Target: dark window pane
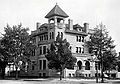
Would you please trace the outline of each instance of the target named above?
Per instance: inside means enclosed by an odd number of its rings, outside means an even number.
[[[39,60],[39,68],[41,71],[42,67],[42,60]]]
[[[79,39],[78,41],[78,36],[76,36],[76,40],[78,43]]]
[[[32,64],[32,70],[36,69],[35,68],[34,64],[33,66]]]
[[[43,54],[46,54],[46,46],[43,46]]]
[[[43,77],[46,77],[46,73],[43,73]]]
[[[81,47],[79,47],[79,53],[81,53]]]
[[[78,47],[76,47],[76,53],[78,53]]]
[[[81,36],[79,36],[79,42],[81,42]]]
[[[52,39],[54,39],[54,32],[52,32]]]
[[[84,35],[82,38],[82,42],[84,42]]]
[[[51,31],[50,33],[50,40],[51,38]]]
[[[84,52],[84,47],[82,52],[83,54]]]
[[[42,47],[40,47],[40,52],[39,52],[41,56],[42,52]]]
[[[46,60],[43,60],[43,70],[47,69],[46,68]]]
[[[90,62],[88,61],[86,61],[85,66],[85,70],[90,70]]]
[[[46,36],[46,40],[48,40],[48,33]]]
[[[41,75],[43,74],[39,73],[39,77],[43,76]]]

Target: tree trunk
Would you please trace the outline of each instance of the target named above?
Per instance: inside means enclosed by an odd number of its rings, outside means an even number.
[[[2,74],[1,72],[1,78],[4,79],[5,79],[5,73],[6,63],[3,61],[1,64],[1,70]]]
[[[18,67],[16,67],[16,70],[15,79],[18,80]]]
[[[5,67],[2,67],[2,73],[1,76],[2,74],[2,79],[5,79]]]
[[[111,77],[110,70],[109,68],[108,72],[109,70],[109,79]]]
[[[62,80],[62,69],[60,69],[60,80]]]

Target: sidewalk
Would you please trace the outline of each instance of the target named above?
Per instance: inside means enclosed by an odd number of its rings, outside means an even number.
[[[64,83],[64,84],[74,84],[74,83],[76,84],[76,83],[79,83],[79,84],[113,84],[110,81],[105,81],[105,83],[96,83],[96,79],[78,79],[77,78],[76,79],[74,78],[72,79],[72,78],[64,78],[60,81],[60,79],[59,78],[36,78],[36,79],[20,79],[24,81],[49,81],[49,82],[52,82],[53,84],[61,84],[61,83],[63,84]],[[100,82],[100,79],[99,82]],[[61,83],[60,83],[61,82]]]

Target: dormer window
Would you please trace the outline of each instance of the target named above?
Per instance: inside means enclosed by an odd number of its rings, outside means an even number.
[[[82,32],[82,30],[83,29],[79,28],[79,31]]]

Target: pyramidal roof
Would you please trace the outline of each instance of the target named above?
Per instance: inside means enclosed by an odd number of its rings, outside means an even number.
[[[65,18],[69,17],[60,7],[56,4],[54,8],[44,17],[47,18],[54,16],[60,16]]]

